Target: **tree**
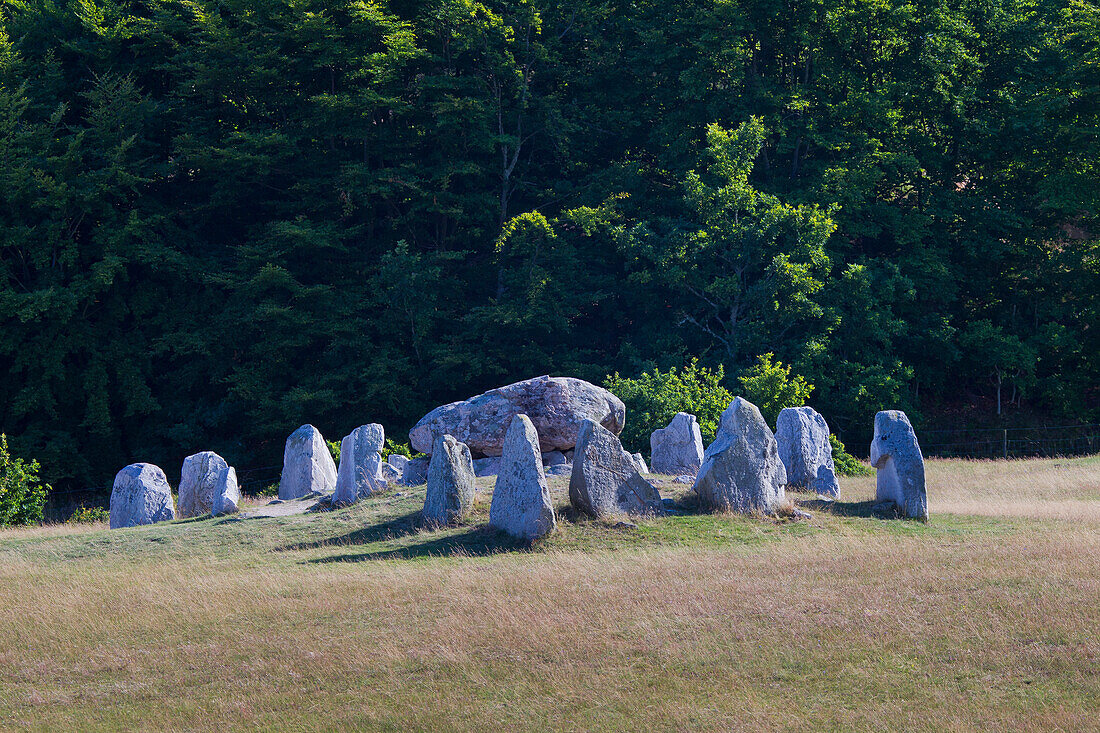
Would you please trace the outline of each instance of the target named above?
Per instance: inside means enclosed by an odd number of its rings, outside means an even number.
[[[815,387],[799,375],[791,376],[791,367],[774,360],[772,352],[758,356],[756,364],[742,375],[739,379],[744,398],[757,405],[766,421],[771,425],[775,425],[780,411],[785,408],[803,406]]]
[[[41,482],[38,475],[41,466],[34,460],[27,464],[22,458],[13,458],[9,452],[7,436],[0,433],[0,526],[29,524],[41,521],[48,493],[52,490],[50,486]]]

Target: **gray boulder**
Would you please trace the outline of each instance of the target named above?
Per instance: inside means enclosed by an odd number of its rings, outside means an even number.
[[[737,396],[722,414],[715,441],[707,449],[693,488],[705,507],[717,510],[747,513],[760,512],[771,513],[785,497],[786,472],[779,456],[775,437],[756,406]]]
[[[645,475],[651,473],[645,462],[643,455],[640,452],[632,454],[632,459],[639,473]]]
[[[400,481],[401,484],[407,486],[418,486],[426,483],[429,465],[429,460],[425,458],[410,459],[404,467]]]
[[[593,516],[612,516],[624,513],[635,514],[660,513],[662,506],[659,491],[640,475],[633,457],[624,450],[617,436],[591,420],[585,420],[580,429],[569,486],[570,503],[578,510]]]
[[[181,479],[178,492],[178,517],[185,518],[211,514],[215,493],[215,485],[219,472],[228,467],[227,462],[215,452],[205,451],[185,457],[181,471]]]
[[[314,426],[307,424],[300,427],[288,437],[284,450],[284,462],[279,487],[278,499],[287,500],[307,496],[312,492],[327,493],[334,490],[337,476],[336,465],[321,434]]]
[[[396,453],[391,453],[386,462],[395,469],[399,477],[403,472],[404,468],[410,459],[406,456]]]
[[[519,414],[527,415],[536,428],[541,452],[572,449],[575,444],[580,420],[591,418],[616,434],[620,434],[625,423],[625,407],[622,401],[605,389],[576,378],[542,376],[495,389],[469,399],[438,407],[423,417],[410,432],[410,442],[415,449],[427,453],[431,451],[436,436],[448,433],[468,445],[473,453],[480,456],[502,456],[505,437],[514,417]]]
[[[176,517],[175,508],[170,486],[162,469],[150,463],[137,463],[124,467],[115,477],[110,500],[110,528],[121,528],[172,520]]]
[[[810,406],[784,408],[778,415],[776,437],[780,457],[786,470],[788,487],[803,489],[836,499],[840,493],[829,437],[830,431],[825,419]]]
[[[568,463],[568,461],[565,456],[561,451],[551,451],[542,454],[542,461],[544,466],[547,467]]]
[[[391,464],[387,462],[381,464],[381,480],[386,484],[398,481],[401,477],[403,471],[400,471]]]
[[[211,512],[214,516],[232,514],[238,512],[241,498],[236,472],[233,467],[227,467],[218,472],[215,483],[214,499]]]
[[[437,438],[429,465],[426,497],[422,517],[426,523],[439,525],[450,524],[462,518],[468,511],[474,501],[475,491],[475,478],[472,460],[469,448],[449,435],[444,435]]]
[[[473,460],[474,465],[475,475],[479,477],[498,475],[501,459],[498,455],[493,457],[487,457]]]
[[[877,476],[876,502],[895,502],[901,516],[926,521],[928,517],[926,493],[924,460],[914,431],[905,413],[901,411],[892,410],[877,412],[874,425],[874,436],[870,449],[870,462],[876,468]]]
[[[651,435],[651,467],[654,473],[669,475],[697,474],[703,460],[704,452],[701,433],[697,418],[691,414],[680,412],[670,422],[668,426],[655,430]]]
[[[572,464],[566,463],[563,463],[545,467],[545,474],[547,477],[554,476],[567,476],[571,475],[572,468]]]
[[[332,502],[340,505],[353,503],[360,497],[366,497],[378,492],[384,488],[383,480],[381,451],[384,444],[384,430],[381,424],[371,424],[358,427],[341,441],[340,462]]]
[[[526,415],[520,414],[513,417],[502,447],[501,464],[490,507],[490,525],[521,539],[534,540],[552,531],[557,524],[539,450],[539,439],[533,422]]]

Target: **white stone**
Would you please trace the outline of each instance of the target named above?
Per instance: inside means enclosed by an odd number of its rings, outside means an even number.
[[[649,474],[650,472],[642,454],[640,452],[632,454],[632,459],[639,473],[643,475]]]
[[[150,524],[174,519],[176,515],[171,489],[163,470],[153,464],[145,463],[136,463],[125,467],[116,475],[110,499],[110,528],[119,528]]]
[[[502,447],[501,464],[490,507],[490,525],[521,539],[532,540],[544,536],[555,528],[556,520],[539,450],[539,438],[533,423],[526,415],[521,414],[513,417]]]
[[[699,496],[703,505],[711,509],[747,513],[759,512],[772,513],[785,496],[786,473],[778,454],[778,447],[774,436],[757,407],[738,396],[722,414],[715,441],[708,447],[694,485],[694,490]]]
[[[227,467],[218,472],[215,482],[214,500],[211,513],[215,516],[236,513],[239,509],[241,497],[236,473],[234,467]]]
[[[443,435],[436,440],[428,470],[426,497],[422,515],[425,522],[440,525],[453,523],[461,519],[469,510],[473,503],[475,494],[475,478],[473,464],[469,448],[449,435]]]
[[[877,482],[876,501],[881,502],[894,501],[902,516],[925,521],[928,517],[924,460],[914,431],[905,413],[901,411],[892,410],[877,412],[874,425],[874,436],[870,449],[870,462],[877,470]]]
[[[776,438],[780,457],[786,470],[788,488],[808,490],[834,499],[839,498],[840,490],[833,459],[829,427],[824,418],[810,406],[784,408],[780,411],[777,422]]]
[[[656,488],[641,476],[632,456],[624,450],[617,436],[591,420],[585,420],[580,428],[569,485],[570,502],[577,510],[593,516],[608,517],[623,513],[635,514],[660,513],[662,508],[660,495]]]
[[[220,472],[228,467],[227,462],[219,455],[209,450],[185,457],[182,467],[179,489],[178,517],[185,518],[210,515],[214,502],[216,481]]]
[[[704,454],[701,432],[697,418],[691,414],[680,412],[670,422],[668,426],[654,431],[651,435],[651,467],[653,472],[665,475],[696,475],[702,463]]]
[[[410,460],[408,457],[397,453],[391,453],[388,458],[387,461],[393,468],[397,470],[398,476],[402,475],[405,466]]]
[[[384,441],[384,429],[379,423],[359,426],[341,441],[340,462],[332,502],[336,505],[344,505],[354,503],[359,497],[367,497],[384,489],[381,452]]]
[[[327,493],[334,490],[337,476],[336,465],[321,434],[314,426],[308,424],[302,426],[288,437],[284,450],[284,462],[279,487],[279,498],[285,500],[294,499],[309,495],[312,492]]]

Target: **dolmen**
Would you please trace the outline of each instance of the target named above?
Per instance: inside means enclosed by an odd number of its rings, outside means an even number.
[[[840,490],[832,454],[832,447],[829,439],[830,431],[825,419],[811,407],[803,406],[784,409],[780,411],[777,422],[776,438],[780,457],[787,475],[787,488],[805,490],[834,499],[839,498]]]
[[[229,469],[228,463],[217,453],[210,451],[205,451],[185,457],[183,462],[178,494],[178,516],[185,518],[209,515],[212,511],[222,472]]]
[[[924,521],[928,520],[924,461],[913,427],[904,412],[896,410],[878,412],[875,418],[873,439],[870,449],[870,461],[876,470],[876,500],[879,504],[892,503],[900,516]]]
[[[784,466],[779,457],[776,439],[756,406],[740,397],[736,397],[722,414],[715,441],[708,447],[694,484],[694,489],[704,507],[714,510],[747,513],[774,513],[778,505],[785,500],[785,486],[787,478]]]
[[[382,466],[383,464],[381,452],[385,442],[384,428],[381,424],[374,423],[357,427],[341,441],[340,460],[332,501],[332,505],[345,505],[353,503],[361,497],[367,497],[382,490],[385,486]]]
[[[449,434],[467,445],[475,458],[502,455],[506,437],[516,415],[525,414],[535,427],[540,453],[573,449],[576,443],[580,422],[585,419],[593,420],[617,435],[621,433],[625,423],[625,404],[608,390],[579,379],[568,377],[541,376],[498,388],[470,398],[438,407],[420,419],[409,433],[410,443],[415,450],[430,454],[438,435]]]
[[[428,469],[426,498],[422,512],[422,520],[429,525],[443,525],[455,523],[466,515],[473,503],[476,490],[473,464],[469,448],[448,434],[437,437]]]
[[[527,415],[519,414],[513,417],[503,442],[500,467],[490,507],[489,525],[520,539],[535,540],[551,532],[556,527],[556,520],[542,461],[538,434],[532,421]]]
[[[115,477],[110,499],[110,528],[120,528],[151,524],[174,519],[176,515],[172,493],[163,469],[148,463],[136,463],[124,467]]]
[[[653,431],[650,438],[651,454],[650,468],[654,473],[666,475],[696,475],[703,461],[704,451],[700,427],[696,416],[681,412],[676,414],[667,426]]]
[[[334,490],[337,477],[336,465],[320,432],[314,426],[307,424],[299,428],[287,438],[284,450],[284,462],[279,487],[278,497],[282,500],[296,499],[314,493],[328,493]]]
[[[663,511],[659,491],[642,476],[633,456],[625,451],[616,435],[592,420],[584,420],[580,428],[569,485],[570,502],[575,509],[593,517],[611,517],[622,514],[655,514]]]

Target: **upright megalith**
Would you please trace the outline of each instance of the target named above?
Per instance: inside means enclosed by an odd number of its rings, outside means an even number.
[[[358,427],[341,441],[340,462],[333,497],[333,504],[352,504],[360,497],[370,496],[383,488],[382,458],[381,454],[385,441],[383,426],[379,424],[369,424]]]
[[[808,490],[834,499],[839,498],[840,491],[833,459],[829,427],[823,416],[810,406],[784,408],[780,411],[777,422],[776,438],[780,457],[786,471],[788,488]]]
[[[396,471],[398,476],[402,476],[405,465],[411,460],[408,457],[397,453],[391,453],[386,461]]]
[[[215,481],[214,498],[211,512],[214,516],[218,516],[236,513],[239,509],[241,498],[236,472],[232,466],[218,471]]]
[[[702,464],[704,451],[700,428],[697,418],[691,414],[679,412],[666,427],[653,431],[650,438],[651,448],[651,468],[654,473],[669,475],[696,474]]]
[[[902,516],[925,521],[928,517],[926,493],[924,460],[913,428],[904,412],[895,410],[877,412],[874,425],[874,436],[870,449],[870,461],[877,471],[876,502],[893,502]]]
[[[402,472],[400,483],[405,486],[417,486],[426,483],[429,464],[429,460],[425,458],[416,458],[405,462]]]
[[[436,439],[428,469],[426,498],[422,513],[423,520],[429,524],[442,525],[456,522],[464,516],[473,504],[476,489],[473,463],[469,448],[449,435],[442,435]]]
[[[335,462],[320,432],[314,426],[307,424],[297,429],[287,439],[284,451],[284,462],[279,487],[279,498],[283,500],[295,499],[308,495],[312,492],[327,493],[335,488],[337,474]]]
[[[216,482],[221,471],[228,468],[227,462],[219,455],[209,450],[185,457],[181,471],[181,478],[178,494],[179,498],[178,513],[181,518],[209,515],[212,511],[215,495]]]
[[[171,489],[163,470],[153,464],[145,463],[135,463],[127,466],[116,474],[110,499],[110,528],[119,528],[150,524],[174,519],[176,515]]]
[[[555,528],[556,520],[541,457],[538,434],[530,418],[522,414],[513,417],[505,437],[499,470],[490,508],[490,526],[505,531],[518,538],[532,540],[544,536]]]
[[[632,455],[624,450],[617,436],[591,420],[585,420],[580,427],[569,486],[570,503],[578,510],[592,516],[606,517],[624,513],[634,514],[659,513],[662,507],[659,491],[641,475]]]
[[[693,488],[705,507],[717,510],[747,513],[759,512],[772,513],[785,497],[786,472],[779,456],[775,437],[756,406],[740,397],[736,397],[722,414],[715,441],[708,447]]]

